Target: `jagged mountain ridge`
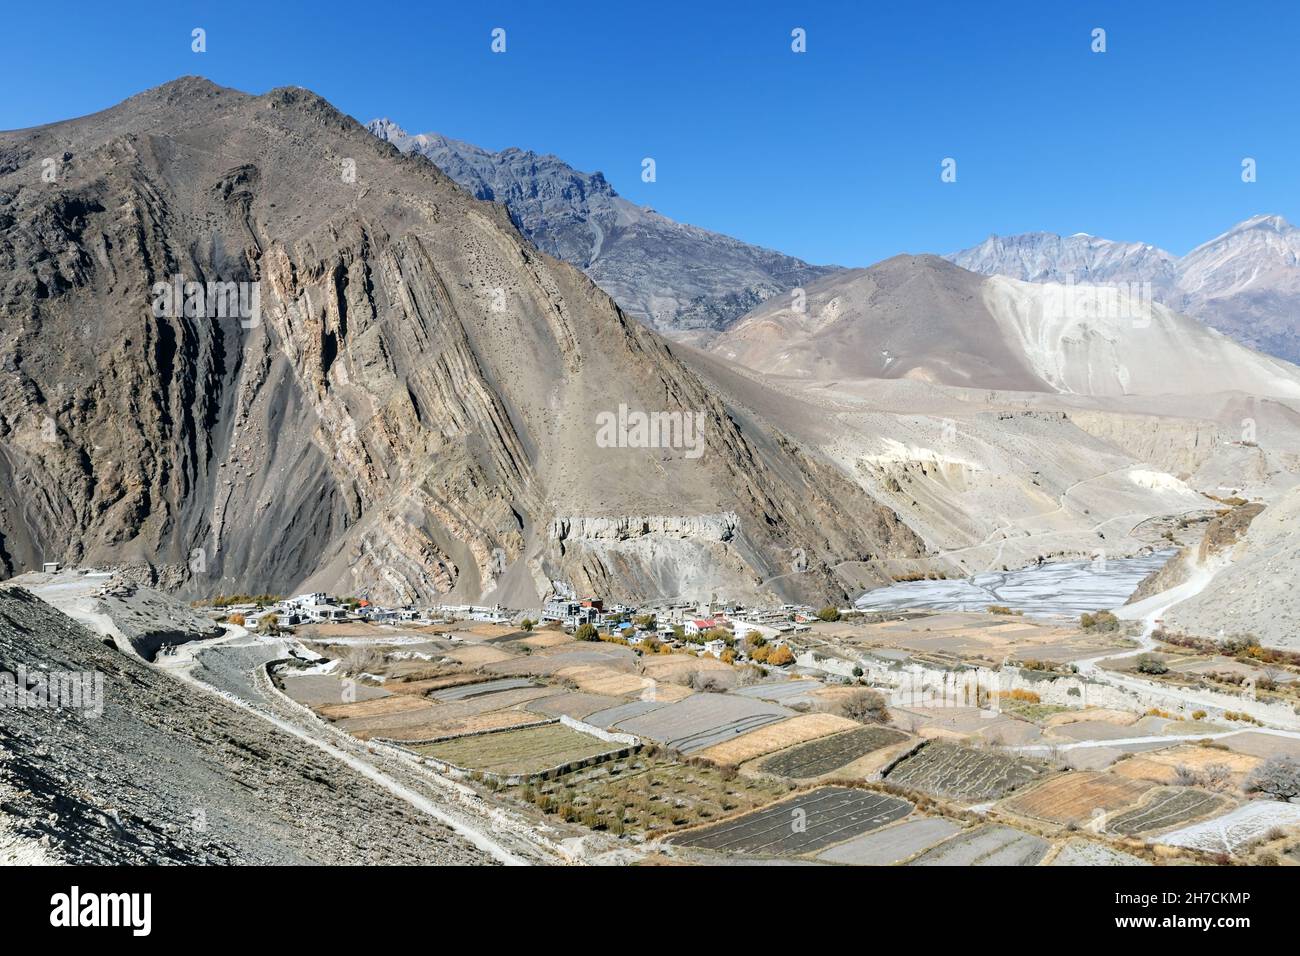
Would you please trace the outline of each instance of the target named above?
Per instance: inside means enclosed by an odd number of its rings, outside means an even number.
[[[799,551],[814,571],[776,584],[782,594],[834,594],[840,587],[824,566],[843,557],[916,553],[920,544],[894,514],[761,421],[734,411],[659,338],[625,315],[581,273],[538,252],[519,235],[502,207],[472,199],[423,156],[405,156],[307,90],[287,87],[256,97],[185,77],[90,117],[0,135],[0,476],[0,563],[9,574],[50,559],[147,570],[146,579],[191,595],[319,588],[392,600],[496,597],[525,607],[558,579],[613,598],[752,596]],[[595,422],[619,406],[701,415],[703,455],[687,459],[679,449],[598,448]],[[257,322],[153,314],[154,284],[179,274],[189,279],[259,283],[261,311]],[[56,181],[40,177],[47,156],[55,159]]]
[[[556,157],[515,148],[494,152],[433,133],[411,135],[389,119],[376,119],[366,126],[371,132],[405,152],[419,152],[477,198],[504,203],[521,232],[542,250],[583,270],[628,312],[665,335],[703,341],[761,302],[834,270],[673,220],[621,197],[601,173],[582,173]]]
[[[1293,362],[1300,362],[1300,231],[1279,216],[1259,215],[1246,220],[1180,257],[1146,243],[1123,243],[1082,234],[1066,237],[1040,232],[1009,236],[991,236],[980,244],[944,257],[970,271],[988,275],[1003,275],[1029,282],[1149,282],[1153,299],[1196,318],[1251,347]]]

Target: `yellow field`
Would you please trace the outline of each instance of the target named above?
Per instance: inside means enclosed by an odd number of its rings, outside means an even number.
[[[759,728],[751,732],[705,749],[695,755],[720,764],[736,765],[805,742],[861,726],[856,721],[830,714],[805,714]]]
[[[436,706],[421,698],[404,695],[394,695],[370,700],[339,704],[332,704],[319,707],[318,711],[321,715],[333,720],[339,720],[351,718],[384,716],[424,709],[432,711]]]
[[[580,689],[589,693],[613,696],[635,695],[645,690],[649,685],[646,679],[614,668],[601,665],[577,665],[556,670],[556,676],[573,681]]]
[[[1141,753],[1119,762],[1112,767],[1111,772],[1130,779],[1143,779],[1171,785],[1178,780],[1178,767],[1185,767],[1194,771],[1204,772],[1206,768],[1217,765],[1226,767],[1234,784],[1240,787],[1249,773],[1263,761],[1259,758],[1229,751],[1189,744],[1161,751]]]
[[[1152,786],[1148,781],[1128,779],[1111,773],[1080,771],[1060,775],[1001,801],[999,808],[1012,813],[1062,825],[1081,825],[1090,822],[1098,812],[1107,813],[1136,804]]]

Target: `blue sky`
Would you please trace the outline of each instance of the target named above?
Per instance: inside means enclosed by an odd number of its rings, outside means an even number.
[[[1179,254],[1256,212],[1300,217],[1299,133],[1293,85],[1300,4],[1116,0],[895,3],[653,2],[402,3],[323,0],[316,2],[119,3],[8,4],[0,50],[0,129],[20,128],[99,110],[143,89],[192,72],[253,93],[288,84],[309,87],[361,121],[386,114],[412,132],[436,131],[494,149],[515,145],[556,154],[579,169],[602,170],[620,193],[673,217],[817,261],[861,266],[900,252],[948,252],[989,235],[1040,229],[1153,242]],[[1258,161],[1258,182],[1241,182],[1242,157]],[[506,29],[506,54],[490,52],[492,28]],[[207,53],[190,51],[193,27],[207,30]],[[957,159],[957,182],[939,181],[944,157]],[[1094,27],[1107,30],[1107,53],[1089,50]],[[794,27],[807,30],[807,53],[790,51]],[[641,182],[641,160],[656,159],[657,182]]]

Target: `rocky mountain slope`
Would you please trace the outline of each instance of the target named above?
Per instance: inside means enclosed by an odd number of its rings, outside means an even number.
[[[554,156],[513,148],[496,153],[433,133],[410,135],[389,119],[377,119],[366,126],[373,134],[404,151],[424,155],[476,198],[504,203],[521,232],[542,251],[582,269],[627,312],[665,335],[702,341],[763,301],[833,270],[676,221],[619,196],[601,173],[581,173]]]
[[[762,372],[822,379],[913,379],[945,385],[1100,396],[1175,394],[1239,390],[1256,394],[1300,398],[1300,368],[1254,352],[1172,310],[1120,291],[980,276],[933,256],[899,256],[866,270],[845,270],[811,283],[803,311],[785,299],[764,303],[720,336],[711,347],[715,353]]]
[[[0,587],[0,661],[8,674],[20,663],[37,662],[48,673],[91,673],[103,676],[102,713],[96,715],[31,706],[0,708],[0,855],[77,864],[214,864],[273,865],[320,864],[467,864],[491,862],[489,857],[394,795],[295,736],[281,732],[214,695],[203,693],[105,644],[95,634],[20,587]]]
[[[1180,257],[1144,243],[1122,243],[1082,234],[1066,237],[1048,233],[1031,233],[1013,236],[991,236],[980,244],[945,257],[964,268],[986,275],[1003,275],[1030,282],[1120,283],[1149,282],[1151,297],[1173,309],[1191,315],[1254,349],[1300,363],[1300,231],[1280,216],[1259,215],[1246,220]]]
[[[870,557],[915,554],[921,545],[912,532],[844,475],[754,416],[734,409],[663,340],[626,315],[580,272],[535,250],[514,228],[503,207],[469,197],[422,155],[404,155],[308,91],[288,87],[256,97],[188,77],[139,95],[100,114],[0,136],[0,479],[0,570],[10,574],[52,560],[130,570],[136,579],[190,596],[318,588],[394,601],[491,598],[533,607],[555,579],[617,599],[754,595],[797,554]],[[691,417],[690,443],[679,429],[650,448],[631,431],[601,443],[598,424],[621,410]],[[177,283],[241,282],[238,318],[219,312],[185,285],[169,307],[168,288]],[[816,573],[776,583],[779,593],[819,600],[843,592],[833,574]]]

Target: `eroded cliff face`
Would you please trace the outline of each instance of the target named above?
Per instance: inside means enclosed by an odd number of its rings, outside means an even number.
[[[49,560],[125,567],[185,596],[316,587],[388,601],[491,597],[525,605],[558,578],[615,598],[769,593],[828,598],[843,589],[826,567],[847,555],[908,556],[921,545],[888,509],[760,420],[737,413],[663,341],[628,318],[580,273],[539,253],[518,235],[502,208],[468,198],[422,157],[404,157],[306,90],[286,89],[255,97],[185,78],[83,119],[0,136],[0,566],[7,575]],[[607,447],[597,440],[597,420],[620,406],[698,416],[700,447]],[[213,315],[213,286],[198,303],[183,283],[234,283],[225,314]],[[161,292],[179,277],[182,295],[160,308]],[[794,554],[802,573],[785,575]]]

